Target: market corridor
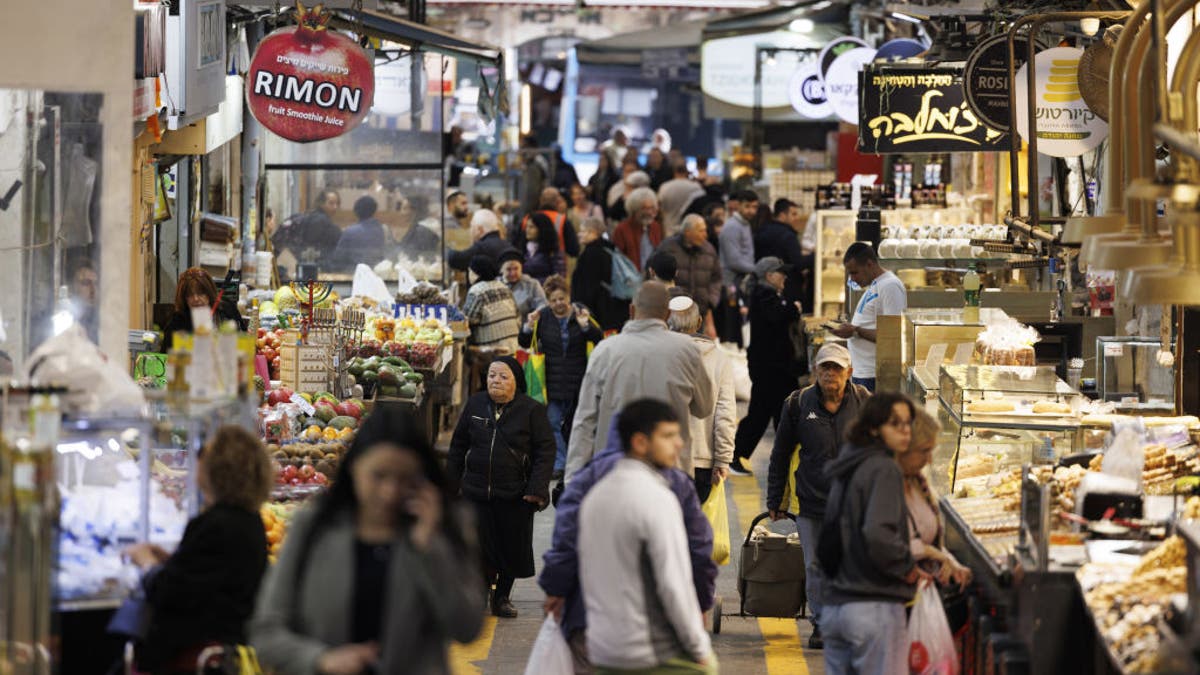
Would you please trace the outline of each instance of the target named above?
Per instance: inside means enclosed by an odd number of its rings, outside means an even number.
[[[753,518],[762,511],[768,463],[773,434],[768,433],[759,446],[753,458],[754,477],[730,476],[727,488],[731,541],[733,553],[730,563],[721,567],[717,583],[717,594],[723,604],[724,617],[720,634],[712,638],[722,672],[742,675],[822,675],[824,671],[821,652],[804,650],[811,628],[808,621],[738,617],[737,562],[741,540]],[[544,596],[534,579],[520,580],[513,589],[513,601],[521,615],[515,620],[500,620],[488,615],[480,638],[471,645],[452,647],[451,664],[455,675],[505,675],[524,673],[526,661],[543,619],[541,608]],[[554,508],[549,508],[536,516],[534,538],[539,574],[541,569],[541,555],[549,546],[554,520]]]

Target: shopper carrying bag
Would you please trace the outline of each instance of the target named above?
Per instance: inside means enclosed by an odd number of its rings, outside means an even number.
[[[525,675],[574,675],[574,662],[572,654],[559,626],[553,615],[547,615],[535,641],[525,671]]]

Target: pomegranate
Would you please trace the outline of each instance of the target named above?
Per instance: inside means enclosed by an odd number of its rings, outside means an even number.
[[[308,10],[298,1],[297,26],[277,29],[260,42],[252,59],[246,83],[248,105],[254,117],[269,130],[286,139],[298,142],[309,142],[329,139],[349,132],[364,120],[373,103],[374,83],[373,62],[366,52],[347,35],[326,29],[331,14],[320,5]]]

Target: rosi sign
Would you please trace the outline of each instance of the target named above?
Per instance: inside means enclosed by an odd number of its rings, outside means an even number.
[[[899,66],[868,67],[862,71],[859,131],[859,152],[873,154],[934,153],[969,151],[1001,151],[1010,149],[1009,135],[986,126],[966,104],[962,84],[962,70],[955,68],[914,68]]]
[[[286,139],[298,142],[309,142],[329,139],[349,132],[365,119],[372,105],[374,92],[373,61],[362,48],[347,36],[325,28],[331,15],[322,9],[306,10],[299,5],[298,25],[278,30],[265,37],[259,44],[251,61],[246,86],[247,103],[254,117],[269,130]]]

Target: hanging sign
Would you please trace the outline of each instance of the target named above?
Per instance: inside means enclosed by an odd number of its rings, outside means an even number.
[[[1108,135],[1108,124],[1086,105],[1079,88],[1077,67],[1084,50],[1070,47],[1056,47],[1036,54],[1036,86],[1035,95],[1037,152],[1052,157],[1077,157],[1097,147]],[[1016,127],[1021,136],[1029,139],[1029,123],[1027,111],[1027,80],[1028,64],[1024,64],[1018,73],[1015,88],[1017,109]]]
[[[285,139],[300,142],[311,142],[337,137],[352,130],[365,119],[373,104],[374,84],[373,59],[348,36],[326,28],[331,14],[319,6],[309,11],[299,4],[298,25],[274,31],[260,42],[251,61],[246,82],[247,103],[254,117],[266,128]]]
[[[844,36],[835,39],[826,44],[819,53],[817,60],[823,79],[829,71],[834,61],[843,54],[854,49],[869,47],[868,43],[858,37]]]
[[[925,66],[875,65],[864,69],[861,75],[861,117],[859,121],[858,150],[866,154],[935,153],[1008,150],[1010,146],[1009,135],[991,128],[981,121],[964,102],[962,68]]]
[[[873,61],[876,50],[868,47],[857,47],[844,52],[833,61],[825,75],[825,92],[832,110],[839,119],[850,124],[857,124],[859,120],[859,76],[863,67]]]
[[[1011,128],[1010,94],[1011,84],[1009,80],[1007,34],[1001,34],[986,39],[975,48],[967,59],[964,72],[964,86],[967,104],[979,119],[995,129],[1007,132]],[[1026,36],[1018,36],[1015,42],[1016,70],[1020,69],[1027,61],[1028,45]]]
[[[788,86],[788,96],[794,110],[805,118],[815,120],[825,120],[831,116],[833,111],[826,97],[824,84],[817,62],[810,62],[800,66],[793,74]]]

